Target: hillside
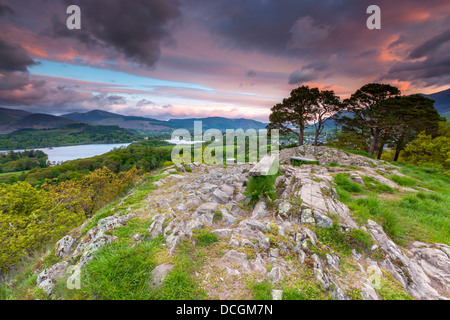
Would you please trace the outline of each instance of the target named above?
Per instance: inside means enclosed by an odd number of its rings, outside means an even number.
[[[448,89],[443,91],[439,92],[433,94],[425,95],[424,96],[429,98],[435,100],[435,102],[434,106],[441,116],[443,116],[450,120],[450,89]]]
[[[266,124],[250,119],[230,119],[222,117],[193,118],[189,119],[171,119],[168,121],[163,121],[150,118],[131,116],[125,116],[100,110],[95,110],[85,113],[74,113],[62,115],[63,117],[75,120],[103,125],[117,125],[122,128],[131,129],[149,132],[153,131],[158,132],[171,132],[175,129],[180,128],[191,130],[193,131],[194,121],[202,121],[204,130],[213,128],[221,130],[232,129],[237,129],[241,128],[245,130],[250,129],[261,129],[265,128]]]
[[[18,130],[25,129],[51,129],[60,127],[71,123],[75,123],[76,121],[69,119],[46,114],[41,114],[37,113],[35,114],[27,113],[22,110],[16,110],[16,112],[10,112],[14,110],[2,109],[0,112],[1,119],[0,124],[0,134],[6,134],[11,133]]]
[[[340,300],[450,299],[448,276],[450,268],[450,239],[448,234],[449,220],[445,213],[448,208],[450,179],[438,174],[428,173],[417,167],[394,165],[330,148],[305,146],[282,150],[280,154],[280,173],[275,182],[277,199],[273,201],[261,200],[253,207],[247,205],[244,193],[249,181],[248,171],[252,164],[218,165],[190,164],[185,167],[169,168],[149,177],[126,196],[100,210],[95,216],[63,238],[27,272],[35,276],[17,276],[3,292],[22,289],[42,299],[275,299],[313,300],[332,299]],[[292,155],[316,159],[321,165],[291,166],[288,161]],[[78,283],[79,289],[68,290],[68,283],[73,287]],[[70,270],[71,278],[64,270]]]
[[[115,126],[106,126],[92,125],[84,123],[73,123],[70,119],[68,124],[63,125],[64,121],[59,122],[60,126],[56,128],[46,129],[41,128],[37,129],[25,129],[17,130],[11,133],[0,135],[0,150],[24,149],[52,147],[81,144],[104,143],[113,143],[130,142],[138,138],[137,133]]]

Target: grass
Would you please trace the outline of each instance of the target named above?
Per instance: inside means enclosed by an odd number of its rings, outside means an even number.
[[[277,174],[264,176],[253,176],[249,177],[248,182],[246,189],[244,193],[247,197],[249,202],[256,204],[260,199],[264,198],[268,198],[272,200],[276,200],[277,196],[276,190],[274,185],[279,172]]]
[[[357,229],[353,229],[348,232],[343,231],[338,224],[334,224],[331,228],[318,228],[316,231],[319,240],[324,244],[328,246],[335,251],[345,255],[350,255],[353,249],[360,253],[364,251],[369,251],[374,242],[371,236],[368,232],[361,230]]]
[[[198,231],[195,231],[193,235],[193,239],[196,241],[197,245],[201,247],[205,247],[218,241],[216,234],[215,234],[208,229],[202,229]]]
[[[295,160],[291,159],[291,165],[295,166],[308,165],[314,164],[316,165],[320,165],[320,162],[316,160],[315,161],[299,160]]]
[[[406,245],[412,241],[437,242],[450,245],[450,213],[448,209],[450,205],[450,178],[427,167],[420,167],[399,164],[401,173],[412,176],[390,175],[391,179],[403,186],[421,188],[426,188],[434,191],[422,191],[415,193],[399,193],[390,187],[373,181],[367,177],[363,178],[366,185],[364,188],[351,181],[346,174],[340,173],[334,176],[337,192],[341,201],[348,205],[356,221],[361,224],[365,224],[369,218],[382,225],[387,234],[396,242],[402,245]],[[389,198],[379,197],[379,193],[395,193],[396,197]],[[358,197],[355,195],[364,195]]]

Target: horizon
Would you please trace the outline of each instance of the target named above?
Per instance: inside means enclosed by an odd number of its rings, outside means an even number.
[[[81,10],[81,30],[66,29],[67,2],[41,0],[16,2],[9,0],[0,0],[0,26],[4,31],[0,38],[0,107],[56,115],[78,112],[84,113],[95,109],[127,116],[138,116],[160,120],[220,117],[231,119],[249,119],[267,123],[271,107],[288,97],[291,90],[302,85],[333,91],[343,100],[364,84],[373,82],[388,83],[399,88],[403,94],[430,94],[450,89],[450,6],[446,0],[396,2],[374,1],[381,9],[381,29],[369,30],[366,26],[368,2],[328,2],[310,5],[307,1],[265,2],[195,1],[158,0],[129,3],[123,0],[100,1],[72,0]]]

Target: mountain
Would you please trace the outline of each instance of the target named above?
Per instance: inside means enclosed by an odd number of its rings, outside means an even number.
[[[441,116],[443,116],[450,120],[450,89],[449,89],[435,93],[427,95],[424,94],[425,97],[429,98],[434,100],[435,102],[434,106]]]
[[[230,119],[222,117],[193,118],[187,119],[171,119],[168,121],[157,120],[152,118],[133,116],[126,116],[100,110],[93,110],[85,113],[72,113],[63,115],[62,117],[85,122],[103,125],[116,125],[122,128],[144,131],[170,132],[178,128],[188,129],[193,130],[194,125],[194,121],[202,121],[203,130],[205,130],[213,128],[221,130],[230,129],[237,129],[242,128],[243,130],[252,129],[263,129],[267,125],[261,122],[249,119]]]
[[[126,116],[105,111],[96,109],[85,113],[73,113],[62,115],[62,117],[74,120],[102,125],[116,125],[122,128],[143,131],[148,131],[169,132],[174,129],[168,126],[167,122],[149,118],[132,116]]]
[[[21,129],[51,129],[58,128],[65,125],[72,123],[78,122],[71,119],[45,114],[37,113],[33,114],[22,110],[17,110],[1,108],[0,111],[0,134],[6,134],[14,132]]]
[[[227,129],[241,129],[245,130],[252,129],[265,129],[266,124],[261,122],[249,119],[239,118],[241,119],[230,119],[222,117],[209,117],[207,118],[201,118],[179,119],[172,119],[168,121],[170,123],[174,125],[178,128],[184,128],[188,129],[193,130],[194,125],[194,121],[201,121],[202,123],[203,130],[213,129],[217,129],[223,131]]]

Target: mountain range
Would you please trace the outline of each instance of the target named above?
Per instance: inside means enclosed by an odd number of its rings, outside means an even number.
[[[171,119],[167,121],[159,120],[145,117],[133,116],[127,116],[100,110],[94,110],[83,113],[76,112],[57,116],[40,113],[31,113],[27,111],[14,109],[0,108],[0,134],[8,134],[23,129],[53,129],[76,123],[84,123],[96,125],[111,126],[117,126],[121,128],[135,130],[140,132],[169,133],[178,128],[182,128],[192,130],[194,125],[194,121],[202,121],[203,130],[215,128],[220,130],[231,129],[265,129],[266,123],[254,120],[241,118],[239,119],[232,119],[221,117],[192,118],[188,119]],[[450,120],[450,89],[432,94],[423,95],[435,101],[435,107],[440,114]]]
[[[59,116],[37,113],[31,113],[23,110],[19,110],[0,108],[0,134],[6,134],[14,132],[21,129],[55,129],[69,124],[78,123],[84,123],[96,125],[111,126],[115,125],[121,128],[145,132],[169,133],[178,128],[193,129],[194,121],[202,121],[203,130],[214,128],[221,130],[241,128],[245,130],[250,129],[261,129],[265,128],[266,124],[255,120],[247,119],[230,119],[222,117],[215,117],[184,119],[173,119],[166,121],[158,120],[150,118],[135,116],[127,116],[100,110],[94,110],[83,113],[78,112],[66,114]]]

